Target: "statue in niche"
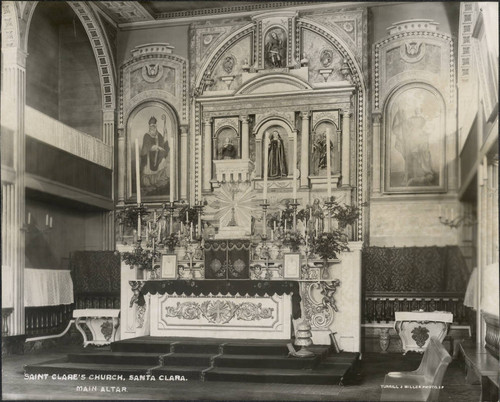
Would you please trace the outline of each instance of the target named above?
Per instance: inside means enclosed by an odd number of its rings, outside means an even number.
[[[267,35],[265,43],[265,49],[266,67],[277,68],[286,67],[286,38],[282,29],[272,29]]]
[[[149,120],[149,131],[144,134],[140,154],[141,184],[147,195],[164,194],[169,194],[169,147],[168,143],[165,139],[167,135],[166,124],[166,115],[162,115],[162,119],[164,124],[164,132],[162,136],[157,129],[157,120],[153,115]]]
[[[326,142],[326,130],[330,130],[330,161],[332,173],[335,172],[338,161],[338,155],[336,158],[336,136],[331,129],[331,124],[327,123],[319,125],[314,134],[314,138],[312,146],[312,154],[311,159],[312,175],[319,176],[324,171],[326,172],[327,167]]]
[[[167,216],[167,210],[163,209],[157,220],[156,224],[157,230],[157,241],[159,244],[163,244],[169,233],[169,220]]]
[[[270,135],[269,139],[268,158],[268,171],[267,173],[269,178],[275,178],[286,177],[288,173],[285,151],[283,141],[278,131],[274,130]]]
[[[415,108],[412,115],[402,108],[394,115],[392,123],[392,131],[395,137],[395,149],[400,153],[404,160],[404,173],[403,184],[407,186],[420,186],[437,185],[438,175],[434,169],[431,162],[431,153],[429,145],[429,138],[431,134],[426,127],[426,120],[420,108]]]

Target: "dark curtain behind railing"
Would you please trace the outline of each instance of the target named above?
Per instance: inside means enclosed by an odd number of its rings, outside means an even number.
[[[406,247],[402,248],[390,247],[369,247],[364,249],[362,256],[364,300],[363,307],[363,318],[365,323],[376,322],[389,322],[394,321],[394,312],[419,310],[430,311],[452,311],[455,323],[467,323],[467,310],[463,305],[464,296],[470,273],[460,250],[456,245],[446,247]]]

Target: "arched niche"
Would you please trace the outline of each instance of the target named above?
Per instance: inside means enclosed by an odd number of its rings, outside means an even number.
[[[317,122],[313,128],[310,140],[310,169],[309,167],[310,176],[326,176],[327,174],[326,143],[327,131],[329,132],[330,140],[330,154],[331,174],[340,174],[341,162],[341,144],[340,131],[335,122],[330,119],[322,119]]]
[[[384,187],[386,192],[407,193],[415,193],[438,192],[446,191],[445,163],[446,159],[446,105],[442,96],[437,89],[427,83],[410,83],[398,87],[391,93],[383,108],[384,122],[383,128],[384,150]]]
[[[216,132],[213,139],[213,154],[212,159],[215,160],[233,159],[237,159],[241,158],[241,144],[240,137],[238,133],[235,128],[231,126],[226,125],[219,128]]]
[[[127,156],[126,160],[127,184],[127,200],[132,201],[137,201],[136,170],[136,143],[139,149],[141,192],[142,202],[167,202],[172,192],[174,200],[178,198],[179,134],[179,119],[174,109],[168,103],[158,100],[148,100],[136,106],[130,113],[126,119]],[[151,123],[156,124],[156,136],[152,131]]]
[[[295,135],[293,130],[289,123],[284,120],[276,118],[270,118],[260,123],[256,128],[255,140],[256,144],[256,178],[264,178],[264,164],[265,152],[269,151],[264,149],[266,137],[270,140],[273,133],[278,132],[280,138],[276,138],[274,139],[282,142],[283,148],[285,154],[286,172],[285,176],[281,175],[274,177],[267,176],[271,179],[277,179],[289,177],[293,175],[292,164],[293,166],[293,143],[295,140]]]

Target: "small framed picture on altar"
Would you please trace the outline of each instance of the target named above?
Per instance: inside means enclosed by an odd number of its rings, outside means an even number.
[[[164,279],[176,279],[177,267],[177,255],[175,254],[164,254],[162,255],[161,266],[161,278]]]
[[[300,253],[285,253],[284,256],[284,279],[300,279]]]

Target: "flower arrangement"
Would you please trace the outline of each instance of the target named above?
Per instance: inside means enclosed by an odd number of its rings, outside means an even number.
[[[317,237],[313,237],[311,241],[312,249],[315,254],[317,254],[325,260],[337,258],[337,254],[343,251],[349,251],[348,244],[348,239],[346,235],[340,230],[332,230],[334,231],[321,233]]]
[[[174,233],[172,233],[164,239],[164,242],[165,246],[169,252],[173,252],[175,247],[180,245],[180,242],[179,235]]]
[[[134,205],[135,206],[129,206],[116,212],[115,218],[119,224],[123,224],[124,226],[132,228],[137,225],[139,214],[142,222],[148,214],[148,212],[146,208],[142,206],[138,206]]]
[[[161,253],[154,249],[143,249],[139,243],[132,252],[125,252],[121,253],[123,261],[127,264],[132,268],[137,267],[140,269],[153,270],[153,262],[161,257]]]
[[[343,229],[348,225],[352,225],[359,217],[360,213],[360,208],[356,206],[346,205],[340,205],[334,201],[332,208],[332,215],[338,222],[339,227]]]
[[[303,244],[305,244],[305,239],[300,232],[296,231],[287,231],[279,234],[278,239],[279,240],[281,241],[283,245],[288,246],[290,247],[292,251],[296,252],[299,250],[299,246]]]

